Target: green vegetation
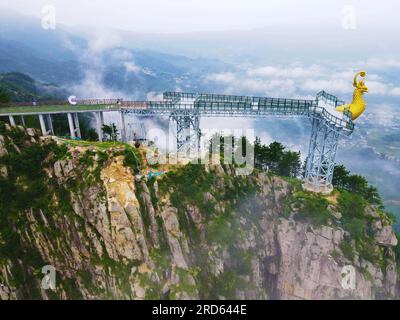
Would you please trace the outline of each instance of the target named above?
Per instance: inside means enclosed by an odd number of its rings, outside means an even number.
[[[41,296],[39,291],[32,292],[36,286],[34,277],[30,277],[26,274],[27,270],[23,270],[22,266],[30,266],[40,274],[41,267],[47,263],[42,260],[40,253],[34,247],[30,247],[19,234],[19,230],[25,230],[31,233],[29,225],[28,212],[40,222],[39,210],[46,214],[45,209],[52,206],[51,198],[54,193],[60,192],[60,186],[47,183],[43,166],[49,163],[48,154],[61,155],[65,152],[54,144],[41,145],[37,144],[25,145],[25,141],[21,137],[21,131],[17,128],[8,133],[11,139],[6,138],[6,146],[8,154],[0,158],[0,164],[7,166],[9,174],[7,178],[0,178],[0,233],[3,243],[0,247],[0,257],[16,261],[24,262],[13,269],[13,280],[17,287],[28,290],[27,295],[33,298]],[[47,217],[50,228],[48,232],[49,236],[57,237],[58,229],[54,228],[55,217],[48,215]],[[17,145],[21,151],[17,152],[12,143]],[[63,202],[60,207],[67,204]]]
[[[342,228],[349,233],[340,244],[340,248],[346,258],[353,260],[355,256],[356,251],[365,259],[377,265],[382,265],[383,261],[383,254],[376,251],[376,244],[372,233],[371,232],[374,218],[370,216],[365,216],[365,209],[369,202],[360,195],[343,190],[338,195],[336,205],[330,204],[327,197],[309,192],[301,191],[294,193],[292,202],[298,211],[294,218],[298,220],[307,220],[316,226],[329,225]],[[332,215],[330,206],[341,213],[342,217],[338,220]],[[383,212],[378,210],[382,217],[387,215]],[[389,218],[386,218],[387,223],[392,223]]]
[[[136,174],[140,173],[140,171],[143,165],[143,161],[139,151],[138,149],[134,148],[129,145],[125,145],[124,154],[125,159],[124,160],[124,165],[131,168],[133,170],[134,174]]]
[[[109,125],[104,124],[102,128],[105,138],[109,141],[117,141],[118,137],[118,131],[115,124],[116,123],[112,123]]]
[[[119,147],[124,148],[129,145],[125,143],[117,141],[106,141],[102,142],[94,141],[76,140],[66,139],[64,141],[66,145],[76,146],[89,147],[93,146],[94,147],[98,149],[102,149],[119,148]]]
[[[179,209],[184,209],[182,206],[183,203],[198,205],[204,209],[208,209],[208,203],[204,198],[204,193],[210,190],[216,178],[215,175],[205,172],[204,167],[200,165],[190,163],[177,171],[173,171],[167,172],[164,176],[164,178],[159,181],[159,185],[160,191],[164,193],[168,191],[169,188],[174,188],[174,191],[171,195],[171,201],[173,205]],[[204,214],[209,215],[213,211],[205,210]]]
[[[10,102],[10,97],[0,86],[0,103],[6,103]]]
[[[342,223],[344,228],[349,231],[352,236],[357,239],[364,237],[366,230],[366,225],[367,219],[364,213],[367,202],[358,194],[352,194],[344,190],[340,195],[338,199],[339,208],[342,215]]]
[[[365,208],[368,203],[361,195],[350,193],[346,191],[342,191],[338,199],[339,209],[343,216],[341,220],[342,226],[350,235],[350,239],[354,240],[355,244],[355,247],[360,255],[365,259],[375,264],[382,265],[383,261],[383,255],[379,252],[374,252],[375,241],[372,233],[371,232],[371,223],[373,222],[373,218],[365,215]],[[347,248],[347,252],[349,252],[350,248]]]
[[[369,203],[373,204],[382,205],[382,201],[379,194],[377,189],[369,184],[366,178],[359,175],[350,175],[350,172],[342,165],[336,165],[334,169],[332,184],[339,189],[348,191],[354,194],[360,195],[366,199]]]
[[[301,171],[301,167],[300,152],[285,151],[285,147],[279,142],[274,142],[267,146],[262,144],[259,138],[257,136],[254,146],[255,159],[256,167],[264,170],[266,169],[271,172],[281,176],[292,177],[298,177]]]
[[[243,239],[244,235],[243,227],[240,222],[241,214],[245,214],[246,210],[240,210],[241,206],[247,205],[259,189],[252,177],[242,177],[218,174],[212,170],[208,173],[202,165],[188,164],[175,172],[169,172],[158,180],[159,190],[161,197],[166,193],[170,195],[172,205],[178,209],[179,225],[190,245],[197,253],[194,264],[203,268],[191,274],[199,285],[197,289],[201,298],[216,299],[222,295],[227,298],[235,298],[237,288],[246,288],[248,281],[244,281],[242,277],[251,275],[251,260],[254,254],[251,250],[245,250],[238,248],[237,243],[239,239]],[[231,257],[231,265],[226,267],[223,273],[217,275],[210,268],[208,253],[199,247],[201,238],[205,238],[207,243],[228,251]],[[187,212],[189,205],[199,209],[207,227],[202,236]],[[253,218],[246,214],[246,219]],[[223,186],[219,183],[223,182]]]
[[[377,198],[362,179],[351,177],[348,172],[337,169],[335,183],[341,190],[330,197],[300,190],[299,181],[295,179],[300,169],[299,154],[287,151],[277,142],[264,147],[258,140],[255,147],[258,158],[258,167],[252,175],[243,177],[229,174],[232,167],[221,165],[225,172],[211,166],[206,170],[204,166],[190,163],[155,179],[150,179],[146,182],[151,195],[151,201],[157,213],[156,218],[159,228],[160,249],[150,248],[150,256],[155,265],[154,271],[162,281],[157,281],[154,273],[140,273],[135,271],[142,261],[114,261],[106,253],[101,257],[88,246],[91,265],[103,267],[107,275],[118,275],[117,285],[125,294],[130,294],[130,284],[134,278],[139,280],[141,286],[146,289],[146,299],[177,298],[183,291],[193,295],[198,291],[201,298],[217,299],[222,296],[228,299],[237,298],[236,289],[252,288],[252,263],[256,253],[251,249],[241,247],[250,231],[256,238],[262,230],[258,227],[259,218],[266,206],[280,208],[282,216],[288,218],[294,211],[293,218],[302,221],[307,221],[316,226],[342,227],[349,234],[332,254],[333,259],[339,259],[342,251],[346,258],[353,260],[356,254],[384,268],[384,251],[377,248],[370,230],[374,217],[365,216],[365,209],[371,202],[376,203]],[[139,173],[143,165],[140,150],[126,144],[114,141],[98,142],[67,140],[61,146],[51,142],[43,144],[28,143],[24,134],[18,127],[6,132],[4,124],[0,122],[0,134],[6,134],[5,144],[9,153],[0,159],[0,164],[8,167],[9,175],[0,179],[0,266],[6,258],[16,262],[20,258],[23,266],[31,266],[36,274],[40,274],[40,268],[46,264],[35,245],[22,237],[18,230],[26,230],[28,235],[41,231],[47,237],[58,241],[52,254],[61,261],[66,254],[72,254],[70,240],[78,236],[82,243],[89,243],[87,228],[97,235],[96,228],[84,218],[77,215],[71,205],[73,196],[78,205],[84,194],[92,187],[101,195],[100,173],[111,153],[108,149],[113,148],[113,155],[124,155],[124,165],[132,169],[135,174]],[[171,252],[160,212],[167,198],[177,210],[180,234],[175,237],[188,241],[191,251],[196,253],[188,259],[189,269],[171,268]],[[272,178],[274,174],[285,175],[289,185],[289,193],[277,200],[276,195],[283,189],[272,184],[271,197],[258,202],[254,200],[259,191],[257,175],[266,165],[270,171],[266,178]],[[81,154],[71,176],[63,177],[62,183],[45,172],[58,160],[71,160],[67,146],[91,146]],[[15,267],[12,275],[17,287],[24,286],[26,296],[40,298],[40,292],[27,292],[31,288],[35,288],[34,279],[24,268]],[[75,275],[94,294],[107,296],[107,289],[96,286],[89,271],[80,268]],[[77,281],[60,277],[59,281],[70,297],[80,298]],[[170,291],[162,293],[167,277],[159,276],[174,271],[181,281],[172,285]],[[138,195],[145,231],[149,239],[150,224],[143,199]],[[217,264],[209,260],[216,257],[223,258],[223,267],[219,273],[212,269]],[[201,226],[193,220],[190,210],[200,211]],[[332,207],[342,214],[342,218],[335,218],[332,214]],[[141,183],[136,183],[136,194],[140,195],[143,187]],[[235,146],[241,139],[232,144],[232,152],[238,152]],[[221,255],[210,254],[210,250],[217,250]],[[33,214],[35,224],[26,218]],[[108,252],[101,241],[102,252]],[[47,219],[48,225],[43,222],[42,215]],[[384,218],[385,212],[377,210]],[[157,194],[155,180],[159,186]],[[392,223],[389,216],[385,221]]]
[[[383,211],[384,209],[381,198],[376,188],[370,185],[366,179],[359,175],[351,175],[343,165],[339,165],[334,168],[333,184],[341,191],[338,200],[338,206],[339,210],[342,214],[341,225],[345,230],[349,232],[351,238],[346,241],[342,243],[342,251],[350,258],[354,256],[353,249],[350,245],[350,239],[354,242],[355,248],[360,255],[365,259],[383,268],[384,264],[383,252],[376,251],[375,241],[371,231],[374,218],[365,214],[365,210],[368,205],[373,205],[382,220],[382,223],[392,225],[396,223],[396,217],[392,214]]]
[[[339,246],[344,256],[351,261],[354,261],[355,256],[355,252],[352,245],[351,238],[347,237],[343,239]]]
[[[397,272],[398,280],[400,277],[400,233],[398,232],[396,232],[396,236],[398,243],[398,244],[394,249],[395,256],[396,260]]]
[[[0,134],[4,134],[7,154],[0,158],[0,165],[7,167],[8,175],[0,178],[0,266],[10,260],[14,263],[11,268],[12,276],[12,285],[19,289],[21,294],[32,299],[41,299],[41,294],[37,286],[37,279],[42,277],[41,268],[49,262],[44,261],[34,241],[29,241],[36,238],[41,234],[45,234],[47,239],[57,242],[50,253],[55,261],[62,262],[66,254],[73,256],[70,242],[79,231],[82,242],[87,236],[87,227],[95,233],[98,232],[81,217],[76,214],[71,204],[71,191],[76,190],[75,195],[80,196],[85,188],[89,187],[100,179],[100,170],[107,158],[107,154],[99,150],[96,154],[90,150],[83,154],[79,161],[81,172],[76,171],[77,176],[70,178],[62,184],[55,178],[49,177],[45,170],[52,167],[57,160],[68,160],[70,155],[66,146],[50,142],[44,144],[30,143],[23,131],[18,128],[12,128],[10,132],[5,130],[4,123],[0,122]],[[58,274],[57,279],[57,286],[64,289],[69,297],[75,299],[81,299],[77,278],[86,283],[91,283],[89,274],[81,270],[76,275],[76,279],[70,279]],[[49,292],[52,299],[59,299],[59,294],[54,292]],[[87,287],[97,291],[95,284]],[[94,156],[99,166],[94,166]],[[96,259],[96,252],[92,252],[92,257]],[[104,265],[107,256],[101,258]]]
[[[317,226],[325,225],[328,224],[328,220],[333,218],[328,208],[329,203],[328,200],[316,194],[309,192],[300,191],[296,193],[294,205],[298,210],[296,217],[301,220],[308,219],[312,223]]]
[[[46,89],[43,89],[43,87],[56,87],[53,85],[39,84],[35,80],[28,76],[28,75],[16,72],[11,72],[7,73],[0,74],[0,103],[19,102],[31,102],[33,99],[38,100],[54,100],[57,98],[48,94]]]

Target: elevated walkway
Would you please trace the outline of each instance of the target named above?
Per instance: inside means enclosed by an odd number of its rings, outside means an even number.
[[[260,97],[200,93],[164,92],[162,101],[125,101],[121,99],[96,99],[78,100],[75,105],[58,103],[59,104],[31,106],[27,105],[17,106],[7,106],[0,109],[0,116],[8,116],[11,125],[15,125],[15,116],[21,116],[22,124],[24,115],[38,115],[43,135],[54,134],[51,115],[56,114],[67,114],[72,138],[80,137],[78,114],[90,112],[95,114],[97,123],[96,127],[101,141],[103,135],[102,130],[104,112],[119,112],[121,123],[121,138],[123,142],[127,140],[124,114],[133,114],[139,116],[156,116],[160,115],[169,116],[170,120],[176,123],[177,131],[176,138],[179,151],[184,148],[200,148],[200,134],[199,121],[200,117],[252,117],[256,118],[271,117],[308,117],[312,123],[312,129],[304,179],[304,188],[311,191],[328,193],[333,189],[331,184],[339,135],[350,135],[355,128],[349,112],[339,113],[334,108],[345,103],[331,94],[321,91],[314,100]]]

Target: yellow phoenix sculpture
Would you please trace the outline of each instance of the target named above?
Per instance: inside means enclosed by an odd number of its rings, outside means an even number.
[[[364,78],[366,76],[366,72],[365,71],[361,71],[356,74],[354,78],[353,85],[355,88],[354,90],[352,102],[349,104],[343,105],[336,108],[336,110],[343,112],[347,110],[351,111],[352,117],[353,121],[354,120],[360,116],[364,111],[366,107],[366,103],[363,97],[363,93],[368,93],[368,89],[365,85],[364,80],[357,81],[357,78],[360,76]]]

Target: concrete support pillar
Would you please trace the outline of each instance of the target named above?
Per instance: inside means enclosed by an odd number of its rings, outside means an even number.
[[[43,136],[46,136],[47,135],[47,131],[45,122],[43,114],[39,114],[39,117],[40,125]]]
[[[47,116],[47,120],[49,128],[49,130],[52,136],[53,134],[54,136],[54,130],[52,121],[52,117],[51,114],[48,114]]]
[[[20,116],[21,122],[21,124],[24,126],[26,126],[24,116],[22,115]]]
[[[13,127],[17,126],[16,125],[14,117],[11,115],[9,115],[10,126],[11,125]]]
[[[74,119],[76,131],[77,137],[81,138],[81,134],[78,115],[77,113],[74,113]]]
[[[124,112],[121,110],[120,112],[119,110],[121,122],[121,138],[122,142],[126,142],[126,130],[125,123]]]
[[[99,141],[102,142],[103,140],[103,132],[102,128],[104,124],[104,121],[103,112],[97,112],[95,113],[96,121],[96,127],[97,133],[99,137]]]
[[[72,138],[76,138],[76,136],[75,131],[73,118],[71,113],[68,113],[67,116],[68,116],[68,120],[70,132],[70,134]]]

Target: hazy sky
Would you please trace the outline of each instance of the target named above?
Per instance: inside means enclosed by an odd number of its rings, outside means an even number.
[[[338,0],[332,1],[308,0],[186,0],[44,0],[0,0],[0,10],[6,8],[28,15],[41,16],[43,7],[51,4],[56,10],[57,21],[70,26],[77,25],[94,25],[98,27],[109,27],[144,32],[179,32],[202,31],[220,31],[236,29],[250,29],[273,25],[285,25],[340,26],[349,6],[354,6],[358,27],[368,26],[400,28],[398,17],[400,10],[400,1],[396,0]]]

